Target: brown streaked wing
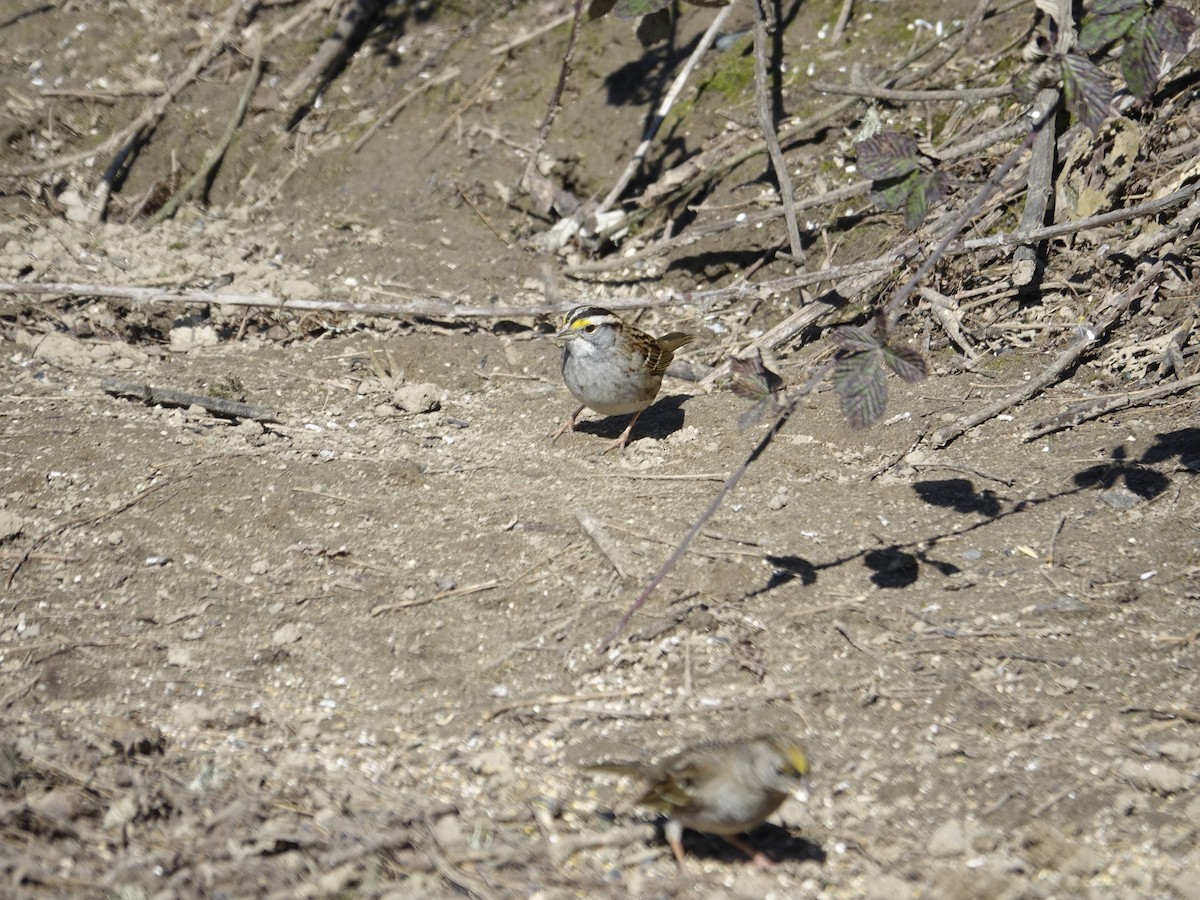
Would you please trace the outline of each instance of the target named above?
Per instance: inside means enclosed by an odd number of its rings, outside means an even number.
[[[654,374],[663,374],[669,366],[673,359],[674,351],[680,347],[694,340],[694,335],[678,332],[673,332],[657,340],[657,350],[651,352],[647,361]]]

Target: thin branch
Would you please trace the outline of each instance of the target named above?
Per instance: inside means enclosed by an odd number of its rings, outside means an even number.
[[[55,526],[36,537],[10,570],[5,582],[5,588],[11,590],[16,576],[21,567],[32,555],[40,545],[51,538],[79,525],[96,525],[124,512],[173,482],[169,480],[163,480],[144,489],[127,501],[116,507],[95,515],[84,515]]]
[[[1078,220],[1035,229],[1027,232],[1018,231],[981,238],[965,240],[948,248],[949,253],[982,249],[998,248],[1069,235],[1138,218],[1156,215],[1200,193],[1200,182],[1192,183],[1158,199]]]
[[[429,301],[404,304],[368,303],[315,299],[294,299],[270,295],[225,294],[212,291],[190,291],[110,285],[69,283],[0,282],[0,294],[53,295],[71,297],[105,297],[131,300],[143,303],[205,303],[222,305],[260,307],[272,309],[336,312],[380,316],[443,318],[483,318],[534,317],[561,314],[578,304],[570,302],[524,306],[462,306],[440,301]],[[665,306],[677,301],[674,296],[634,298],[611,298],[605,300],[606,306],[613,309],[639,309]]]
[[[866,83],[844,85],[827,82],[814,81],[809,84],[812,89],[824,93],[903,102],[948,101],[961,101],[968,102],[1012,96],[1012,86],[1006,85],[989,88],[965,89],[939,89],[913,90],[893,89]]]
[[[835,46],[840,43],[853,10],[853,0],[844,0],[829,40],[830,44]]]
[[[547,21],[530,31],[523,32],[516,37],[502,45],[493,48],[488,52],[492,55],[499,55],[506,54],[528,42],[533,40],[545,33],[556,28],[572,19],[572,13],[565,13]]]
[[[778,139],[775,118],[772,114],[770,92],[767,80],[766,20],[762,5],[767,0],[752,0],[755,14],[754,28],[755,92],[760,124],[775,174],[786,222],[792,261],[800,264],[803,260],[803,252],[794,205],[794,192],[792,183]]]
[[[928,287],[919,287],[916,291],[930,303],[935,317],[952,342],[960,348],[968,359],[975,360],[980,357],[980,353],[965,336],[962,332],[958,318],[955,314],[956,310],[956,305],[952,299]]]
[[[574,0],[571,27],[563,57],[559,75],[546,112],[530,153],[530,156],[519,183],[520,188],[528,189],[532,172],[537,162],[550,130],[561,108],[561,100],[570,72],[583,14],[583,0]]]
[[[324,79],[330,78],[336,67],[348,60],[356,48],[351,46],[356,38],[364,34],[386,5],[385,0],[353,0],[333,31],[323,42],[302,72],[280,92],[283,99],[290,102],[306,90],[312,81],[320,77]]]
[[[195,80],[202,71],[225,50],[232,40],[235,28],[243,10],[253,10],[257,5],[256,0],[234,0],[227,9],[212,40],[196,55],[182,73],[133,122],[98,145],[91,148],[0,173],[0,177],[14,177],[36,175],[62,168],[93,157],[105,155],[129,143],[130,139],[146,129],[151,129],[162,117],[177,95]]]
[[[988,13],[992,0],[980,0],[970,17],[957,26],[945,31],[942,38],[935,43],[935,47],[941,47],[941,52],[923,69],[906,66],[897,74],[896,83],[899,87],[927,77],[954,57],[974,34]],[[1008,4],[995,11],[996,16],[1029,2],[1028,0],[1011,0]]]
[[[617,201],[641,166],[655,136],[701,58],[715,40],[722,25],[736,4],[737,0],[732,1],[719,11],[677,76],[661,102],[644,134],[643,138],[619,179],[600,205],[597,214],[610,209]]]
[[[564,267],[562,271],[569,276],[603,272],[624,268],[637,261],[662,255],[670,250],[684,247],[704,237],[718,234],[737,228],[752,229],[761,224],[785,215],[782,207],[774,207],[757,213],[745,214],[704,225],[697,225],[674,237],[664,239],[633,253]],[[859,181],[851,185],[811,196],[794,203],[794,210],[801,211],[841,202],[868,194],[873,189],[870,181]]]
[[[147,224],[153,226],[174,214],[182,203],[186,201],[200,184],[207,183],[222,160],[243,120],[254,90],[258,84],[263,71],[262,50],[262,41],[256,41],[251,69],[241,96],[224,134],[201,166],[185,184],[171,196],[165,204],[150,217]]]
[[[1200,373],[1183,379],[1163,384],[1151,389],[1092,399],[1073,406],[1054,416],[1040,421],[1031,426],[1021,437],[1022,442],[1028,442],[1057,431],[1076,426],[1084,422],[1099,418],[1109,413],[1136,406],[1140,406],[1159,398],[1185,392],[1200,385]]]
[[[352,146],[352,152],[358,153],[376,132],[380,128],[390,124],[402,109],[410,102],[425,91],[445,83],[456,78],[461,74],[461,70],[456,66],[450,66],[435,77],[423,82],[417,87],[408,92],[398,100],[381,116],[374,121],[364,134],[359,137]]]
[[[1134,301],[1142,297],[1142,291],[1163,270],[1164,262],[1160,260],[1144,272],[1139,279],[1122,294],[1110,299],[1104,318],[1080,340],[1060,353],[1053,363],[1040,374],[1003,398],[961,419],[953,425],[934,433],[930,442],[937,449],[943,448],[967,431],[989,420],[1008,409],[1032,397],[1057,380],[1062,374],[1076,365],[1085,352],[1102,340]]]
[[[1017,231],[1028,232],[1045,225],[1052,187],[1056,147],[1056,130],[1052,127],[1042,127],[1033,141],[1026,178],[1026,197],[1021,219]],[[1017,287],[1024,288],[1032,284],[1037,276],[1038,268],[1038,254],[1034,241],[1017,247],[1013,255],[1014,271],[1012,276],[1013,282]],[[1040,92],[1038,108],[1057,109],[1060,94],[1056,88],[1048,88]]]
[[[783,427],[799,407],[799,401],[814,390],[832,369],[834,364],[831,359],[818,369],[800,389],[790,396],[767,431],[746,458],[729,476],[713,499],[620,619],[614,629],[597,647],[597,653],[605,653],[621,635],[633,616],[646,602],[650,595],[685,554],[689,545],[721,506],[725,498],[736,486],[752,464],[760,457]]]
[[[137,399],[148,405],[188,408],[195,405],[202,406],[212,416],[249,419],[271,423],[280,422],[274,410],[216,397],[153,387],[147,384],[126,382],[111,378],[102,378],[101,389],[115,396]]]

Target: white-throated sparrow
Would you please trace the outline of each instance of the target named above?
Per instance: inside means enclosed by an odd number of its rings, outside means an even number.
[[[607,416],[633,413],[632,419],[619,437],[605,446],[604,451],[624,447],[639,416],[655,399],[659,391],[664,373],[671,362],[675,350],[694,339],[692,335],[676,332],[656,338],[621,320],[607,309],[591,306],[580,306],[569,312],[555,338],[563,342],[561,369],[566,386],[581,404],[552,436],[552,441],[575,427],[576,418],[585,407]]]
[[[793,791],[802,785],[808,770],[808,758],[803,748],[792,739],[763,734],[755,738],[695,746],[655,763],[618,761],[589,764],[587,768],[632,775],[641,779],[648,786],[638,802],[664,812],[669,819],[664,832],[681,871],[686,872],[681,840],[683,828],[719,835],[750,857],[759,867],[770,868],[775,864],[763,853],[756,851],[736,835],[758,825],[779,808]]]

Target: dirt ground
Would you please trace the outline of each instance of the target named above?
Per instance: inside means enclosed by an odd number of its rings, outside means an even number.
[[[0,895],[16,897],[510,897],[637,896],[895,898],[1200,898],[1200,526],[1198,397],[1186,394],[1023,443],[1029,425],[1113,383],[1100,356],[1038,398],[936,450],[919,439],[1031,379],[1070,338],[1070,311],[1011,332],[1003,353],[968,372],[916,326],[909,338],[932,354],[932,377],[913,386],[892,379],[885,421],[861,432],[846,425],[831,389],[811,394],[609,652],[595,648],[758,439],[764,426],[738,430],[745,400],[672,377],[621,455],[597,452],[625,423],[593,416],[553,445],[547,437],[572,408],[543,315],[389,317],[12,294],[0,298],[0,562]],[[544,304],[543,262],[528,240],[545,226],[501,199],[518,177],[559,69],[566,24],[501,55],[487,52],[566,9],[549,3],[424,9],[399,3],[299,128],[281,137],[289,105],[275,96],[304,64],[295,44],[267,42],[265,79],[207,200],[152,228],[133,214],[140,199],[179,182],[220,136],[245,82],[250,37],[185,90],[112,199],[107,223],[70,220],[74,191],[84,205],[108,157],[78,163],[0,198],[0,279],[201,289],[228,274],[228,292],[380,302],[439,299],[470,306]],[[217,3],[9,3],[0,4],[5,171],[94,144],[137,116],[147,98],[122,89],[171,79],[207,40],[226,9]],[[749,837],[782,865],[760,872],[719,839],[687,833],[693,880],[681,881],[654,815],[634,806],[635,785],[577,768],[595,748],[620,743],[660,755],[719,735],[791,732],[810,748],[811,788]],[[641,137],[649,96],[714,13],[689,9],[671,50],[643,52],[626,21],[590,22],[546,153],[578,197],[607,192]],[[795,294],[748,306],[677,302],[627,314],[653,333],[687,329],[700,337],[678,355],[703,372],[790,313]],[[811,60],[829,77],[891,45],[881,19],[963,18],[972,5],[871,4],[836,51],[817,40],[842,4],[799,5],[788,30],[799,69]],[[738,231],[619,284],[556,278],[564,303],[729,283],[769,240]],[[275,411],[273,423],[139,401],[104,391],[103,378],[237,400]],[[425,92],[355,152],[350,145],[398,98],[418,56],[463,75]],[[814,332],[773,356],[789,384],[802,383],[830,346]],[[794,152],[798,170],[836,186],[823,168],[849,140],[841,125]],[[334,19],[288,20],[317,3],[267,6],[253,28],[307,30],[309,52]],[[712,97],[703,122],[754,121],[752,94]],[[707,203],[746,204],[763,190],[760,165]],[[651,167],[676,163],[701,140],[678,123]],[[829,102],[791,89],[793,107]],[[730,32],[751,22],[748,6],[733,13]]]

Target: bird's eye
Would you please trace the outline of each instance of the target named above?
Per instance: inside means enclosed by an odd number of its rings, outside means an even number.
[[[589,324],[585,326],[583,330],[587,333],[595,333],[597,326],[594,324]]]

